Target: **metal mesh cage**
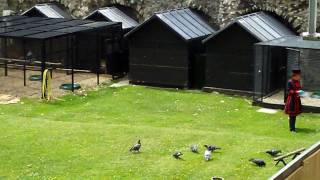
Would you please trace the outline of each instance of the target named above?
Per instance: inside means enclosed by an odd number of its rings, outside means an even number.
[[[254,102],[271,105],[283,105],[286,98],[286,92],[288,81],[291,77],[293,69],[301,69],[301,82],[303,89],[306,93],[301,95],[303,98],[302,100],[304,105],[308,107],[320,107],[320,99],[317,99],[317,94],[320,90],[320,50],[300,47],[281,46],[276,44],[256,44],[255,49],[255,59],[254,82],[254,96],[253,98]]]

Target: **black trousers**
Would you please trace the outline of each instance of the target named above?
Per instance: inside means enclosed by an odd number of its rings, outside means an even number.
[[[291,131],[296,131],[296,126],[295,128],[296,122],[296,116],[290,116],[289,122],[290,130]]]

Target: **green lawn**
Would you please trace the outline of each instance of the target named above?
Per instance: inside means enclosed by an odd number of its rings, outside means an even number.
[[[250,100],[239,97],[232,97],[213,93],[209,94],[193,91],[170,90],[135,86],[129,86],[116,89],[105,87],[97,91],[90,92],[87,96],[76,96],[70,95],[51,103],[36,102],[32,100],[24,99],[22,104],[12,105],[0,105],[0,179],[32,178],[45,179],[102,179],[208,179],[213,176],[222,176],[226,179],[266,179],[279,170],[283,166],[275,167],[271,158],[263,152],[271,148],[278,148],[287,152],[303,147],[308,147],[320,139],[320,115],[312,114],[303,114],[298,121],[299,133],[295,134],[288,132],[287,118],[282,112],[272,115],[257,113],[258,107],[251,107]],[[202,145],[206,143],[221,146],[224,150],[214,154],[212,161],[206,163],[203,159],[203,150]],[[268,165],[264,168],[259,168],[251,165],[247,160],[253,157],[264,158]],[[141,154],[132,154],[127,150],[140,138],[143,145]],[[201,154],[193,154],[189,152],[189,144],[201,144]],[[184,152],[183,160],[174,160],[171,155],[176,149]]]

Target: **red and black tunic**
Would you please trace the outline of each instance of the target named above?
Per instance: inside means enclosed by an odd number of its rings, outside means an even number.
[[[288,92],[287,100],[285,106],[285,113],[291,116],[296,116],[300,114],[301,114],[302,110],[301,100],[299,94],[298,90],[299,92],[301,89],[301,85],[299,81],[291,80],[288,83]]]

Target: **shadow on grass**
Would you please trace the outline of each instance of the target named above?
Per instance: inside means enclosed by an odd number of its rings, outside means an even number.
[[[185,159],[181,158],[173,158],[174,160],[179,161],[187,161]]]
[[[146,85],[139,85],[145,87],[147,89],[154,90],[158,90],[170,92],[175,92],[186,93],[188,89],[184,88],[179,88],[164,86],[154,86],[148,85],[150,86]]]
[[[298,128],[296,129],[297,133],[310,134],[316,134],[317,132],[317,130],[316,129],[304,128]]]
[[[142,152],[131,152],[129,151],[130,154],[134,155],[138,155],[144,153]]]

